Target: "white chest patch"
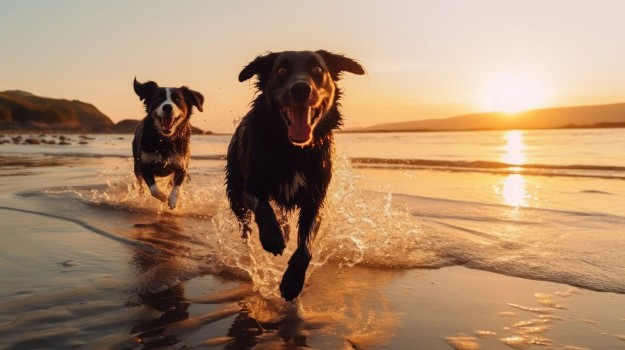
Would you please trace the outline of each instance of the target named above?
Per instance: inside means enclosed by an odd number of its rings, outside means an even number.
[[[141,162],[144,163],[163,163],[163,159],[161,155],[157,152],[146,152],[142,151],[141,154]]]
[[[160,153],[156,152],[147,152],[141,151],[141,163],[147,163],[160,164],[164,166],[171,165],[176,165],[181,167],[186,168],[186,164],[184,164],[186,159],[185,157],[179,154],[175,153],[171,154],[166,158],[162,157]]]
[[[282,194],[286,197],[287,200],[291,200],[296,195],[300,188],[306,188],[306,179],[301,172],[296,172],[291,183],[286,183],[281,185],[280,189]]]

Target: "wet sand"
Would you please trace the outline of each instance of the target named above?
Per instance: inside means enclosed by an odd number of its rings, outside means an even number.
[[[130,210],[119,197],[91,206],[75,196],[95,191],[99,198],[116,194],[101,189],[111,176],[127,173],[125,158],[0,157],[0,199],[3,242],[0,252],[0,280],[4,281],[0,294],[0,336],[2,348],[11,349],[141,349],[166,348],[284,349],[299,348],[330,349],[616,349],[625,347],[625,295],[593,291],[564,284],[519,278],[457,266],[432,269],[379,268],[366,264],[341,263],[340,259],[317,260],[301,297],[295,303],[285,303],[264,289],[272,287],[271,271],[265,269],[259,251],[251,248],[259,271],[267,273],[266,286],[258,286],[258,275],[251,279],[244,270],[213,260],[226,261],[220,245],[239,250],[247,244],[237,240],[217,242],[211,228],[222,207],[207,208],[208,215],[169,213],[146,199],[146,207],[153,205],[157,210],[137,208]],[[210,162],[194,166],[219,169]],[[210,190],[206,197],[220,196],[219,191]],[[218,177],[210,186],[222,182]]]

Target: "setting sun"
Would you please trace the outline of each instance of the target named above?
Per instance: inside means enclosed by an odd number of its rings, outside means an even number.
[[[483,97],[484,101],[484,108],[489,111],[505,112],[511,114],[521,112],[526,110],[538,108],[544,105],[546,101],[546,95],[544,87],[532,80],[520,75],[510,75],[499,78],[490,84],[486,89]]]

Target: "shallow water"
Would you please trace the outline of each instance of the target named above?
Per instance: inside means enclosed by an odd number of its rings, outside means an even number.
[[[456,168],[425,164],[372,166],[349,158],[362,157],[362,150],[375,150],[382,135],[338,135],[335,171],[304,292],[295,304],[280,301],[277,286],[293,246],[292,241],[285,255],[275,258],[263,251],[254,235],[244,242],[224,197],[222,152],[227,137],[201,137],[191,167],[191,179],[183,188],[180,207],[174,212],[139,190],[131,173],[127,136],[97,136],[90,146],[73,148],[9,145],[0,156],[0,205],[5,244],[0,248],[0,278],[5,282],[0,295],[0,336],[6,348],[152,348],[162,346],[244,348],[276,348],[304,346],[315,348],[411,348],[416,341],[423,349],[471,346],[494,348],[498,346],[527,347],[549,340],[550,348],[622,346],[623,316],[613,311],[625,304],[621,293],[625,293],[625,266],[622,253],[625,247],[625,193],[618,164],[621,154],[613,151],[612,163],[580,157],[580,163],[541,162],[546,165],[571,164],[599,165],[617,170],[592,169],[589,175],[571,177],[570,168],[549,174],[529,174],[513,169]],[[543,308],[562,320],[547,318],[542,329],[518,329],[514,324]],[[411,147],[437,141],[455,146],[446,133],[412,134],[418,140],[395,140]],[[395,145],[398,159],[421,159],[420,150],[407,150]],[[465,135],[459,138],[478,139],[487,144],[505,136]],[[472,145],[464,155],[448,161],[496,160],[474,158]],[[457,267],[434,271],[425,270],[457,265],[500,274],[476,272]],[[576,310],[558,308],[576,299]],[[511,312],[513,323],[498,312]],[[526,279],[550,281],[544,284]]]

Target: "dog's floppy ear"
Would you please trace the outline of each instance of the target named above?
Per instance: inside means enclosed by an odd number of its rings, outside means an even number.
[[[181,89],[184,95],[185,99],[187,103],[188,104],[196,107],[199,112],[203,112],[203,108],[204,96],[199,92],[190,89],[185,86],[184,85]]]
[[[364,68],[356,61],[350,58],[344,56],[340,54],[336,54],[323,50],[319,50],[315,52],[320,55],[324,60],[331,74],[333,80],[340,80],[342,72],[347,72],[359,75],[365,74]]]
[[[270,74],[274,62],[278,55],[277,53],[269,53],[269,54],[262,56],[257,57],[245,67],[243,69],[238,76],[238,80],[241,82],[245,81],[251,78],[255,75],[258,75],[259,79],[259,85],[265,85],[261,82],[264,82]]]
[[[151,96],[153,96],[154,92],[158,87],[157,83],[156,83],[152,81],[148,81],[142,84],[137,81],[136,77],[135,76],[133,85],[135,93],[139,96],[141,101],[144,101]]]

